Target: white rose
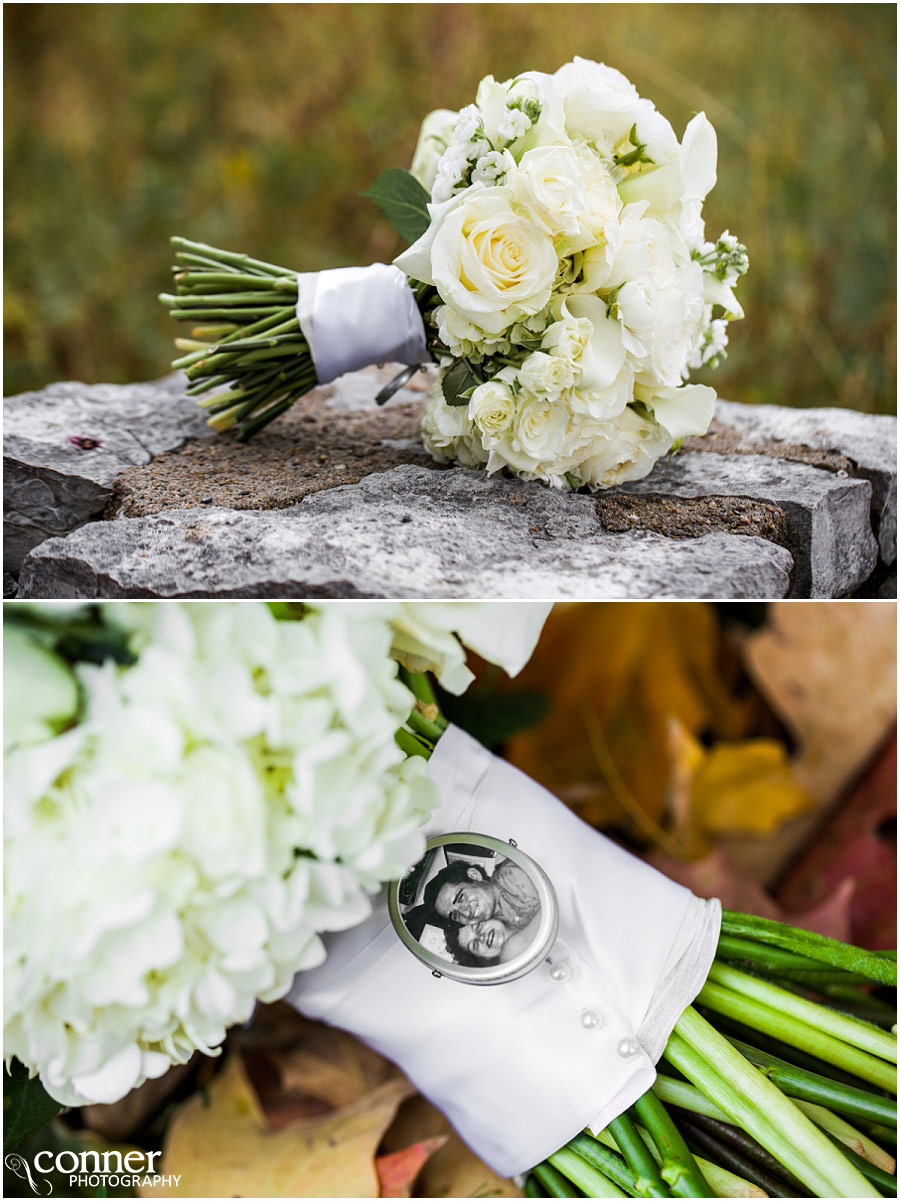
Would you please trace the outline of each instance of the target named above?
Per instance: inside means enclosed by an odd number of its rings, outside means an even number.
[[[488,455],[481,442],[481,435],[470,420],[466,406],[450,406],[445,403],[439,384],[427,392],[421,425],[424,446],[436,461],[442,463],[457,462],[466,467],[480,467],[487,463]]]
[[[562,146],[543,146],[526,152],[514,170],[508,172],[506,182],[515,200],[527,208],[537,224],[553,237],[577,234],[586,205],[580,160],[571,148]]]
[[[649,100],[641,98],[634,86],[621,72],[602,64],[576,57],[574,61],[561,67],[554,76],[556,87],[563,99],[567,131],[573,136],[580,135],[593,142],[601,149],[611,154],[614,148],[619,148],[626,153],[634,148],[627,140],[632,126],[636,126],[636,136],[647,148],[646,153],[656,162],[667,162],[677,156],[678,143],[670,124],[655,108]]]
[[[594,488],[611,486],[646,476],[662,454],[666,453],[674,440],[663,427],[636,414],[633,409],[627,408],[611,426],[608,440],[597,439],[592,449],[600,448],[580,463],[577,473],[583,482]]]
[[[514,422],[513,446],[535,464],[553,462],[560,454],[564,445],[568,416],[565,406],[545,397],[534,397],[522,396]]]
[[[576,368],[571,359],[541,352],[534,352],[525,359],[518,371],[520,381],[528,391],[537,394],[546,394],[553,398],[563,390],[572,386],[576,376]]]
[[[478,360],[496,353],[507,353],[511,347],[506,337],[487,335],[464,316],[448,305],[441,305],[434,311],[440,340],[451,352],[454,357]]]
[[[469,401],[468,415],[472,422],[488,439],[499,436],[508,430],[511,424],[515,410],[515,400],[509,384],[501,378],[495,378],[478,386]]]
[[[487,333],[499,334],[522,316],[537,313],[549,300],[559,261],[550,238],[526,217],[516,214],[511,207],[509,192],[504,187],[486,188],[476,184],[443,205],[430,206],[432,221],[427,232],[394,262],[414,279],[435,285],[443,301]]]
[[[451,110],[439,109],[428,114],[423,121],[413,158],[410,172],[430,194],[435,181],[439,160],[450,143],[457,118],[457,114]]]
[[[614,234],[623,205],[609,167],[589,147],[583,147],[579,155],[579,166],[584,196],[584,208],[580,222],[580,237],[572,243],[573,248],[586,249],[593,245],[607,241]]]

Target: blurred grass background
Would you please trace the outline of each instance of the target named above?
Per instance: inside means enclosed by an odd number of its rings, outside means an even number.
[[[471,4],[369,5],[31,4],[5,6],[5,389],[8,395],[61,378],[121,382],[160,376],[168,370],[173,328],[155,297],[169,282],[168,235],[178,233],[305,270],[389,259],[400,245],[371,203],[357,197],[384,166],[409,164],[421,117],[433,107],[462,107],[487,72],[503,79],[523,69],[552,70],[578,53],[617,66],[669,117],[679,134],[693,113],[704,108],[719,134],[719,182],[705,206],[708,235],[727,227],[749,246],[751,269],[739,292],[748,317],[732,327],[731,357],[710,379],[724,396],[750,402],[847,406],[874,412],[895,412],[895,267],[896,13],[894,5],[639,5]]]

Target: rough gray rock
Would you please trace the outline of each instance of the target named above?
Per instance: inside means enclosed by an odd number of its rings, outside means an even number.
[[[647,532],[608,534],[601,529],[591,497],[562,495],[535,484],[489,479],[479,472],[435,470],[406,466],[368,477],[358,484],[315,494],[292,508],[266,511],[184,510],[85,526],[66,537],[48,540],[29,555],[20,578],[21,597],[434,597],[581,598],[782,597],[788,592],[792,560],[787,550],[763,539],[716,534],[678,541]]]
[[[486,595],[633,596],[783,596],[789,569],[791,596],[880,595],[891,589],[896,552],[896,459],[894,419],[834,409],[799,410],[718,402],[714,430],[707,439],[688,439],[682,454],[658,464],[648,479],[596,497],[554,495],[542,487],[428,464],[415,434],[418,408],[430,373],[416,374],[382,412],[373,399],[398,368],[387,365],[353,373],[317,391],[248,448],[210,434],[180,375],[134,386],[62,384],[7,400],[5,438],[5,592],[13,588],[22,559],[35,547],[24,577],[32,595],[79,596],[78,589],[155,589],[160,596],[204,588],[209,595],[289,594],[361,593],[454,596],[481,587]],[[87,524],[97,527],[73,540],[43,542]],[[143,569],[138,571],[140,554],[171,555]],[[495,540],[486,558],[477,547],[479,537]],[[883,560],[874,572],[875,529]],[[62,578],[61,562],[71,561],[72,580]],[[408,463],[420,473],[408,477],[397,465]],[[193,560],[183,544],[194,537]],[[284,568],[291,555],[301,566]]]
[[[756,455],[732,455],[689,452],[659,461],[649,477],[615,490],[629,494],[676,496],[686,498],[705,496],[737,496],[770,501],[783,510],[787,518],[789,543],[794,560],[791,595],[797,597],[834,597],[849,594],[870,575],[877,561],[877,545],[870,526],[871,484],[866,480],[846,478],[802,463]]]
[[[56,383],[41,391],[14,396],[4,401],[4,568],[15,573],[28,551],[49,536],[65,533],[100,515],[112,495],[111,485],[117,474],[127,466],[148,463],[154,456],[178,446],[188,438],[205,432],[204,417],[192,398],[184,396],[184,376],[176,374],[154,383],[130,385],[88,385],[72,382]],[[86,440],[78,447],[71,437]]]
[[[814,449],[837,452],[852,460],[860,477],[871,481],[873,492],[873,516],[881,557],[886,564],[893,564],[896,559],[897,525],[897,421],[895,417],[866,414],[838,408],[797,409],[768,405],[752,406],[718,400],[715,417],[722,423],[739,431],[744,441],[759,443],[772,442],[801,443]]]

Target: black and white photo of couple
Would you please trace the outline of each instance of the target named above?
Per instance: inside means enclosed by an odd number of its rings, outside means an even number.
[[[541,905],[538,890],[526,871],[511,859],[482,847],[461,843],[442,846],[432,851],[410,871],[401,888],[401,913],[405,925],[422,946],[442,958],[466,967],[487,967],[517,959],[533,942],[541,920]]]

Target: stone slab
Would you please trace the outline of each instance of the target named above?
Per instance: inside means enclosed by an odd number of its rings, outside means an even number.
[[[87,385],[71,382],[56,383],[38,392],[20,394],[4,401],[4,567],[15,574],[28,551],[47,537],[67,532],[101,515],[112,495],[113,481],[125,467],[148,463],[157,455],[206,430],[203,415],[192,398],[184,396],[184,377],[178,373],[156,382],[131,385]]]
[[[887,565],[896,562],[897,532],[897,421],[895,417],[867,414],[839,408],[798,409],[771,405],[752,406],[719,400],[716,409],[717,422],[738,431],[745,443],[800,445],[819,451],[836,453],[850,459],[854,474],[871,482],[873,493],[873,522],[878,539],[881,558]]]
[[[823,598],[849,595],[866,580],[877,563],[878,549],[870,524],[871,485],[867,480],[848,478],[802,463],[760,455],[703,453],[689,451],[661,460],[647,478],[624,485],[613,494],[691,498],[717,496],[742,497],[770,502],[784,513],[787,524],[787,541],[795,561],[790,596]]]
[[[779,598],[789,591],[792,558],[786,549],[762,538],[716,533],[680,541],[643,531],[614,534],[603,531],[592,497],[564,495],[534,484],[487,478],[483,473],[462,470],[440,471],[409,465],[370,475],[358,484],[316,493],[291,508],[260,511],[189,509],[87,525],[63,538],[48,539],[27,557],[20,579],[20,597],[257,597],[302,599],[315,597],[530,598]]]

